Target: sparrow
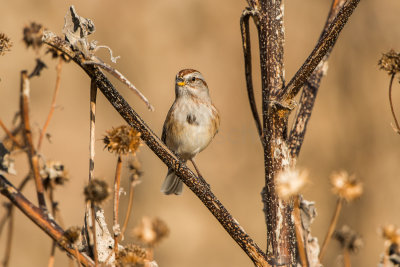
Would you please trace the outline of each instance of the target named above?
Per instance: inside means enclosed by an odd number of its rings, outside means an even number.
[[[201,176],[193,159],[200,152],[206,148],[217,133],[220,125],[220,119],[218,111],[212,103],[206,81],[200,72],[192,69],[183,69],[176,75],[175,86],[175,100],[168,113],[163,126],[162,141],[185,163],[189,160],[192,162],[199,176]],[[173,194],[180,195],[183,189],[183,183],[175,174],[172,169],[168,169],[167,175],[161,187],[161,192],[167,195]]]

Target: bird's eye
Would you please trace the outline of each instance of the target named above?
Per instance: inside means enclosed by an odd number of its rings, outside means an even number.
[[[192,77],[191,80],[193,82],[197,79],[194,77]]]

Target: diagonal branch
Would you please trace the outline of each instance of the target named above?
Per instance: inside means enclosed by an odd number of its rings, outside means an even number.
[[[334,45],[341,31],[345,25],[360,1],[361,0],[348,0],[347,2],[340,11],[332,23],[329,28],[304,63],[300,68],[281,93],[280,96],[283,101],[290,102],[297,94],[315,69],[323,58]]]
[[[327,52],[306,83],[303,88],[299,103],[298,111],[288,139],[289,150],[292,158],[297,158],[299,154],[304,138],[307,127],[314,105],[317,94],[322,78],[326,74],[327,68],[327,62],[333,47],[333,45]],[[326,23],[319,39],[320,42],[326,34],[338,13],[347,0],[333,0],[330,11],[328,15]]]
[[[98,67],[90,65],[84,65],[81,57],[71,50],[69,44],[59,37],[50,32],[45,32],[43,38],[43,42],[70,56],[96,83],[96,85],[125,121],[132,127],[141,133],[141,138],[148,146],[169,168],[173,169],[177,175],[195,194],[211,212],[229,234],[251,259],[256,266],[269,266],[266,260],[266,256],[257,245],[250,237],[216,197],[205,183],[197,177],[184,163],[180,161],[152,131],[142,119],[129,105],[105,76]]]
[[[30,202],[4,177],[0,174],[0,193],[6,197],[26,215],[30,219],[38,226],[48,235],[54,240],[64,249],[71,255],[78,259],[83,265],[88,266],[94,266],[94,264],[90,258],[86,255],[78,252],[66,242],[63,229],[46,213],[39,208],[35,206]]]
[[[252,74],[251,49],[250,39],[249,18],[252,17],[256,21],[258,21],[258,12],[250,8],[248,8],[243,11],[240,21],[242,40],[242,44],[244,57],[245,69],[246,84],[248,95],[250,105],[253,117],[255,121],[258,133],[261,138],[262,135],[262,128],[255,100],[253,87]]]

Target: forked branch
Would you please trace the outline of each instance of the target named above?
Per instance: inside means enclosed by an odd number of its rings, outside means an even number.
[[[322,78],[326,74],[327,68],[327,63],[331,52],[333,48],[333,45],[327,52],[319,64],[315,69],[303,87],[299,103],[298,111],[295,119],[288,140],[288,142],[291,158],[297,158],[304,140],[305,133],[308,125]],[[327,20],[319,39],[320,42],[326,34],[339,11],[343,6],[347,0],[333,0]]]
[[[286,102],[290,102],[297,94],[310,76],[314,70],[320,63],[323,58],[334,45],[341,31],[345,25],[360,1],[361,0],[348,0],[347,2],[340,11],[324,35],[320,40],[305,62],[296,73],[281,93],[282,100]]]
[[[93,262],[87,255],[80,253],[70,246],[64,237],[64,232],[62,228],[52,219],[44,212],[39,208],[35,206],[30,202],[4,177],[0,174],[0,193],[4,195],[30,219],[38,226],[48,235],[54,240],[64,249],[71,255],[78,259],[84,266],[94,266]]]

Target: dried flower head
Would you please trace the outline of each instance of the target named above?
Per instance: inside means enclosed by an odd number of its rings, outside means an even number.
[[[31,24],[27,26],[24,27],[23,32],[23,40],[27,47],[28,49],[31,45],[33,47],[32,48],[36,50],[40,48],[42,45],[42,41],[43,33],[45,29],[42,25],[34,22],[31,22]]]
[[[276,180],[276,185],[278,194],[282,199],[286,200],[295,195],[297,195],[302,188],[308,180],[308,171],[304,170],[300,172],[299,170],[295,169],[287,169],[282,171],[277,175]]]
[[[148,246],[152,247],[156,245],[163,239],[169,235],[169,229],[165,222],[159,218],[154,218],[152,219],[148,217],[144,216],[141,221],[140,225],[133,229],[133,233],[134,237],[144,244]]]
[[[46,54],[50,54],[51,55],[53,59],[60,58],[65,62],[68,62],[72,59],[69,56],[64,53],[63,53],[60,51],[52,47],[51,47],[47,49]]]
[[[332,189],[333,193],[349,202],[358,198],[362,195],[363,191],[363,186],[361,182],[356,179],[354,175],[349,176],[349,174],[345,171],[341,171],[337,173],[333,173],[331,176],[331,183],[333,187]]]
[[[149,256],[147,252],[144,248],[137,246],[138,245],[128,244],[123,250],[119,250],[117,257],[116,256],[117,262],[117,266],[143,267],[146,266],[146,263],[149,262]]]
[[[118,154],[126,154],[130,153],[135,154],[141,144],[140,139],[140,133],[131,127],[126,125],[123,125],[116,128],[107,131],[107,133],[103,140],[105,145],[109,152],[114,152]]]
[[[0,33],[0,56],[4,55],[6,51],[7,52],[10,51],[13,44],[12,43],[8,37],[3,33]]]
[[[363,242],[359,234],[356,233],[356,232],[346,225],[344,225],[341,229],[336,231],[334,236],[337,241],[341,244],[342,248],[343,248],[355,253],[359,251],[363,246]]]
[[[86,201],[90,201],[95,203],[97,204],[101,204],[110,194],[110,190],[106,182],[102,180],[96,179],[92,179],[89,183],[84,189],[84,193]]]
[[[51,188],[55,188],[56,185],[64,185],[65,182],[69,180],[67,171],[66,171],[64,166],[61,162],[57,161],[48,161],[43,167],[40,171],[40,174],[43,179],[43,184],[46,190],[51,187]]]
[[[380,69],[384,70],[390,75],[394,75],[400,71],[400,54],[396,53],[394,50],[390,50],[389,52],[383,54],[381,59],[379,60],[378,65],[380,68]]]
[[[69,228],[64,232],[64,235],[63,235],[67,242],[71,244],[77,243],[79,241],[81,234],[81,228],[77,226],[73,226]]]

